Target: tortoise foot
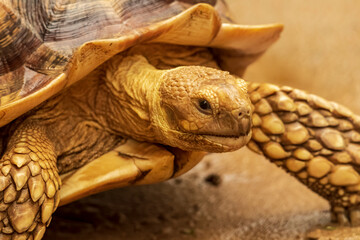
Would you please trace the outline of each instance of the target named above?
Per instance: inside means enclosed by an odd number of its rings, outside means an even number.
[[[329,201],[331,205],[335,220],[342,225],[360,225],[360,116],[356,115],[345,107],[338,104],[300,90],[287,87],[280,87],[270,84],[262,84],[250,83],[248,87],[251,100],[254,106],[252,140],[248,143],[249,148],[258,153],[264,155],[278,166],[283,168],[312,190]]]
[[[58,206],[60,198],[59,194],[60,184],[60,179],[56,165],[56,159],[53,153],[52,145],[41,131],[37,129],[28,128],[16,132],[10,142],[5,153],[0,161],[0,240],[4,239],[19,240],[27,239],[34,240],[40,240],[44,234],[46,228],[50,223],[52,214]]]
[[[360,226],[360,206],[358,206],[349,208],[343,207],[336,207],[332,208],[332,211],[333,217],[332,221],[337,223],[342,226],[351,226],[356,227]]]

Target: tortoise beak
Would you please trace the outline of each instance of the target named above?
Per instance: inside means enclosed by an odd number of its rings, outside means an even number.
[[[252,120],[251,117],[251,110],[250,108],[246,106],[243,106],[238,109],[232,111],[232,114],[235,119],[237,119],[237,128],[236,135],[243,136],[247,135],[250,133]]]
[[[245,135],[245,136],[249,134],[251,129],[251,118],[250,116],[246,116],[239,120],[238,128],[239,134],[237,135]]]

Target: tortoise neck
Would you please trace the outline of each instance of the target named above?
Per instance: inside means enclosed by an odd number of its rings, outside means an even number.
[[[126,57],[116,56],[104,65],[105,75],[105,84],[111,95],[107,98],[108,104],[107,114],[111,115],[106,117],[107,125],[109,131],[115,134],[126,135],[141,141],[157,141],[151,122],[153,110],[160,101],[159,90],[161,84],[163,80],[164,70],[158,70],[147,61],[146,58],[140,55]]]

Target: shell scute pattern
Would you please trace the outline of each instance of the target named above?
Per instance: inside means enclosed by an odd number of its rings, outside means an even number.
[[[174,1],[172,5],[165,1],[132,1],[116,0],[108,1],[102,0],[88,1],[61,1],[49,0],[43,1],[37,0],[31,1],[20,0],[7,3],[0,3],[0,22],[2,22],[0,29],[0,48],[2,55],[0,62],[0,107],[37,91],[48,84],[57,76],[65,72],[74,52],[84,43],[103,39],[107,39],[125,35],[131,32],[141,34],[144,28],[152,24],[169,18],[178,14],[188,7],[181,1]],[[213,3],[213,1],[200,1],[205,2]]]

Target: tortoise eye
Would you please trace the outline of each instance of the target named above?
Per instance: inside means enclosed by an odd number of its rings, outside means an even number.
[[[199,101],[199,105],[202,110],[211,110],[211,108],[210,104],[207,100],[203,99],[200,99]]]

